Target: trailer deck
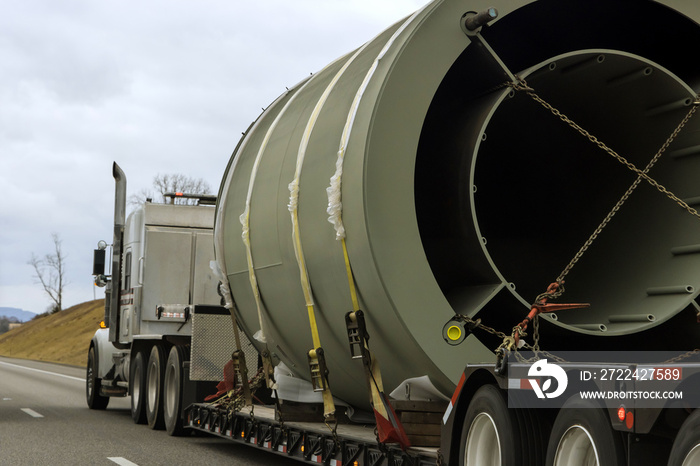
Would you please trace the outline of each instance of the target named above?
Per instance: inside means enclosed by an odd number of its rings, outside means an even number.
[[[336,438],[323,422],[281,422],[276,419],[274,408],[255,404],[253,408],[247,407],[235,413],[214,405],[200,403],[189,406],[186,411],[186,426],[193,429],[215,435],[232,441],[249,445],[308,463],[330,466],[433,466],[439,463],[438,448],[411,447],[404,451],[393,445],[380,445],[377,441],[373,425],[341,424],[337,425]]]

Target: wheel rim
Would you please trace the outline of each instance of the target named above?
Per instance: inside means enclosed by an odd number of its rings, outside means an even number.
[[[493,419],[489,414],[482,412],[475,417],[469,429],[467,436],[464,458],[464,466],[480,466],[484,465],[501,466],[501,452],[500,439],[498,434],[498,430]]]
[[[135,408],[138,407],[141,395],[141,368],[137,366],[134,372],[134,378],[132,384],[132,403]]]
[[[148,373],[148,383],[147,387],[148,401],[149,409],[155,412],[155,407],[158,390],[158,370],[157,363],[154,362],[150,365]]]
[[[694,446],[686,456],[683,461],[682,466],[692,466],[700,464],[700,444]]]
[[[554,463],[554,466],[598,466],[600,463],[595,443],[589,431],[581,425],[575,425],[570,427],[562,436],[557,447]]]
[[[174,407],[175,407],[178,393],[177,392],[175,372],[175,368],[172,366],[168,366],[166,371],[165,378],[166,377],[164,390],[165,406],[166,413],[170,418],[175,410]]]
[[[86,382],[87,386],[87,393],[88,397],[92,397],[94,386],[94,358],[91,351],[90,355],[87,372]]]

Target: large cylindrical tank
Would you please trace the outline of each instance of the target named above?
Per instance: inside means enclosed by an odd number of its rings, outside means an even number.
[[[294,87],[273,102],[247,131],[233,155],[222,182],[215,232],[217,259],[225,270],[244,328],[251,337],[262,329],[267,348],[300,377],[308,378],[307,352],[313,346],[290,210],[290,182],[298,179],[298,232],[334,395],[355,405],[367,404],[359,361],[350,360],[344,316],[352,308],[343,250],[327,214],[327,191],[342,149],[342,214],[349,258],[371,337],[370,344],[380,361],[388,391],[409,377],[428,375],[438,389],[449,395],[467,362],[491,361],[499,341],[479,332],[459,346],[449,346],[442,338],[442,326],[456,313],[482,318],[483,323],[506,333],[528,313],[530,303],[555,279],[637,176],[524,93],[511,91],[497,59],[460,27],[464,13],[496,7],[500,17],[480,33],[503,63],[548,102],[635,165],[643,169],[691,107],[700,86],[700,68],[693,45],[700,43],[700,7],[691,2],[622,0],[458,1],[435,1]],[[561,301],[592,303],[588,309],[560,312],[543,323],[542,344],[546,349],[626,348],[691,349],[698,339],[694,301],[700,290],[700,221],[643,181],[566,278],[567,291]],[[692,206],[700,204],[700,116],[690,121],[649,174]]]

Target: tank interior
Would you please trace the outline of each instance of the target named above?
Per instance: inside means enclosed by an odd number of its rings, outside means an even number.
[[[416,164],[416,206],[421,238],[434,275],[456,312],[473,315],[484,308],[498,307],[503,316],[526,314],[528,305],[554,281],[638,176],[567,123],[523,92],[504,88],[489,56],[481,47],[468,47],[445,78],[426,117]],[[669,36],[648,41],[648,26],[627,16],[595,15],[595,9],[611,8],[601,2],[572,2],[555,25],[537,14],[546,1],[527,6],[503,18],[482,34],[511,70],[521,75],[538,95],[636,167],[644,169],[691,108],[700,78],[676,44],[700,39],[697,25],[658,4],[644,4],[653,17],[672,25]],[[547,317],[557,326],[588,334],[627,335],[658,325],[693,305],[700,283],[700,220],[643,180],[566,277],[566,293],[563,302],[590,302],[591,308],[580,311],[566,311]],[[691,120],[648,174],[696,209],[700,203],[700,116]],[[477,289],[504,282],[511,298],[473,300]],[[603,18],[596,27],[576,19],[584,14]],[[626,1],[612,8],[632,8]]]

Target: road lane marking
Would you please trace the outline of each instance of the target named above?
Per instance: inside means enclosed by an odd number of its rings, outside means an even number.
[[[35,418],[43,418],[44,416],[33,410],[29,408],[21,408],[21,412],[22,411],[31,416]]]
[[[37,369],[23,366],[0,361],[0,365],[4,365],[23,369],[37,372],[56,376],[65,378],[82,382],[85,382],[85,379],[83,378],[76,377],[58,373]]]
[[[107,459],[121,466],[138,466],[137,464],[130,461],[122,457],[108,457]]]

